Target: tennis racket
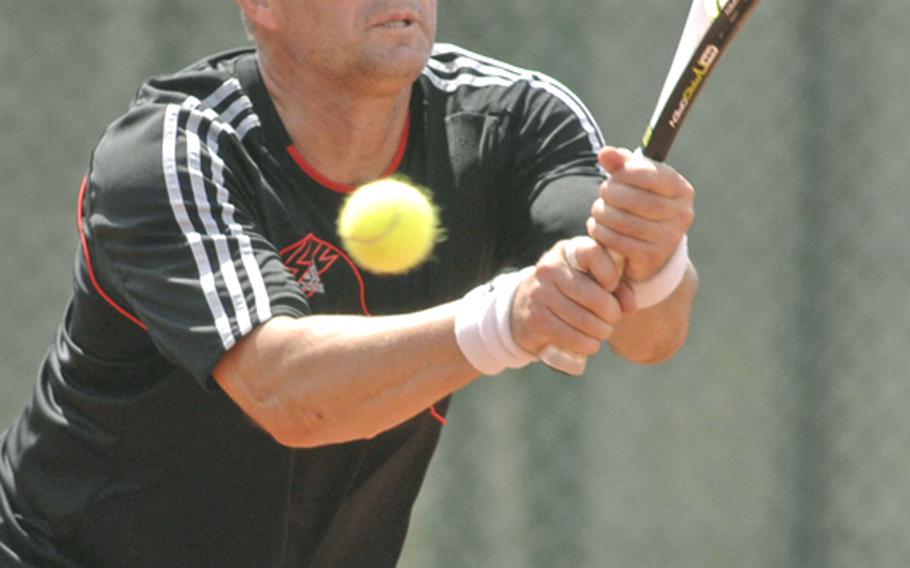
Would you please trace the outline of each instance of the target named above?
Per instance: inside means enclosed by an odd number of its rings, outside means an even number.
[[[761,0],[693,0],[683,31],[653,114],[643,136],[638,152],[655,161],[664,161],[697,96],[722,55],[732,42],[737,33]],[[585,371],[587,357],[564,350],[550,344],[540,351],[539,356],[551,368],[572,375],[580,375]],[[616,253],[611,253],[615,261],[622,266],[624,260]]]

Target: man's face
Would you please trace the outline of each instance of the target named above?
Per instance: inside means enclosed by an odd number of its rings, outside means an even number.
[[[418,75],[425,65],[435,39],[437,7],[437,0],[272,0],[280,5],[282,23],[280,32],[293,58],[310,70],[317,71],[328,78],[342,81],[359,80],[366,82],[412,80]]]

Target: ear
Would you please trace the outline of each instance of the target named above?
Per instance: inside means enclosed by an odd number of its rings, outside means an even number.
[[[278,20],[274,4],[271,0],[235,0],[238,5],[245,15],[247,19],[258,27],[270,30],[274,30],[278,24]]]

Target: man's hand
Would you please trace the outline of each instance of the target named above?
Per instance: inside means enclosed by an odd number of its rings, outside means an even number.
[[[588,234],[603,246],[625,258],[624,278],[635,280],[646,280],[655,274],[668,260],[694,221],[694,189],[688,181],[668,165],[651,161],[626,149],[606,147],[599,152],[598,161],[611,176],[599,187],[599,197],[594,203],[587,224]]]
[[[560,241],[544,254],[538,262],[532,275],[519,285],[512,305],[511,328],[516,343],[528,352],[536,353],[546,346],[552,344],[564,350],[587,356],[597,353],[602,343],[611,337],[615,325],[621,318],[624,307],[634,304],[631,293],[626,285],[620,282],[621,272],[602,246],[589,237],[578,237],[570,240]]]

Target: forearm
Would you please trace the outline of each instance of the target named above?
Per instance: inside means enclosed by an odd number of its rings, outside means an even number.
[[[228,353],[215,372],[216,378],[228,394],[254,419],[282,443],[292,446],[316,446],[372,437],[411,418],[441,399],[478,378],[479,374],[467,363],[454,338],[453,321],[457,303],[410,314],[379,317],[343,316],[312,316],[298,319],[277,318],[256,330]]]
[[[626,315],[616,326],[609,343],[616,354],[637,363],[650,364],[663,362],[675,355],[687,339],[691,311],[698,289],[698,276],[694,267],[690,262],[683,280],[673,293],[665,300],[655,306]]]

